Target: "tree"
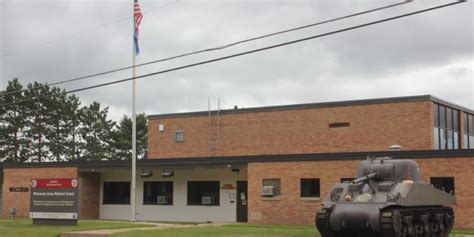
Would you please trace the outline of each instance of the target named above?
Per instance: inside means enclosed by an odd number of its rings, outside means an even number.
[[[88,106],[81,106],[79,98],[73,95],[67,95],[59,88],[36,82],[27,85],[27,90],[22,91],[23,85],[16,79],[9,82],[5,91],[0,91],[0,161],[6,160],[20,162],[28,161],[32,162],[78,160],[125,159],[131,159],[131,141],[132,119],[126,116],[121,120],[119,125],[115,127],[115,122],[107,119],[108,108],[101,108],[100,103],[94,102]],[[137,157],[142,158],[146,157],[147,143],[147,118],[145,114],[138,114],[137,119]],[[27,102],[13,104],[23,100]]]
[[[50,147],[53,130],[53,118],[55,117],[57,108],[54,107],[57,105],[57,99],[52,95],[58,90],[54,89],[53,90],[48,86],[35,82],[27,85],[28,90],[25,91],[25,98],[28,100],[32,100],[25,103],[26,109],[24,113],[26,116],[26,130],[25,134],[30,142],[29,153],[29,161],[41,162],[46,161],[50,161],[51,159]]]
[[[125,115],[116,127],[116,129],[114,132],[114,142],[115,154],[117,159],[124,160],[131,159],[132,147],[132,118]],[[147,149],[147,115],[143,113],[136,116],[137,122],[137,145],[136,150],[138,159],[146,159]]]
[[[80,135],[81,118],[83,110],[79,109],[81,104],[78,97],[71,95],[66,98],[66,105],[63,116],[66,138],[63,142],[65,155],[68,160],[75,160],[80,158],[80,147],[83,146],[83,140]]]
[[[25,99],[23,93],[12,93],[23,89],[23,87],[17,78],[8,82],[6,90],[0,96],[1,105],[5,105],[0,107],[0,146],[1,144],[0,155],[1,159],[9,161],[23,162],[27,159],[27,155],[28,140],[25,136],[25,131],[26,117],[24,112],[25,108],[25,104],[10,104]]]
[[[91,105],[81,108],[81,119],[80,117],[81,126],[79,130],[81,136],[84,141],[81,145],[81,157],[78,159],[87,160],[114,159],[113,150],[113,133],[112,131],[116,123],[107,119],[108,107],[101,110],[100,103],[94,101]]]

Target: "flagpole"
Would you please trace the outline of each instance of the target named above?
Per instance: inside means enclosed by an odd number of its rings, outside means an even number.
[[[132,66],[133,64],[132,73],[133,78],[132,83],[132,156],[131,193],[131,208],[132,216],[131,220],[132,222],[136,221],[136,200],[135,202],[136,196],[136,87],[136,83],[135,79],[136,75],[136,67],[135,69],[136,61],[136,51],[135,40],[133,37],[132,44]],[[133,15],[132,13],[133,30],[132,34],[135,34],[136,29],[135,20],[135,1],[131,1],[133,2]]]

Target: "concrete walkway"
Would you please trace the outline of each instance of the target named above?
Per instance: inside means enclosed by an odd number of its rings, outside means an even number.
[[[177,224],[155,223],[151,223],[147,222],[145,223],[137,222],[137,224],[150,224],[156,226],[146,227],[126,228],[108,229],[94,230],[80,231],[66,232],[61,234],[61,237],[107,237],[113,234],[118,233],[137,231],[141,231],[156,230],[172,228],[185,228],[198,227],[215,226],[219,226],[224,225],[218,223],[202,224]]]

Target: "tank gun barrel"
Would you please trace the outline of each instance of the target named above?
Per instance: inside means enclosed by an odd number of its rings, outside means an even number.
[[[352,183],[356,184],[358,183],[367,182],[369,180],[373,179],[377,177],[377,173],[375,172],[373,173],[372,173],[362,177],[360,177],[352,181]]]

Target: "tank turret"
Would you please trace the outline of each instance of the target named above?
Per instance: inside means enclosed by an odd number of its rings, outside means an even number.
[[[436,189],[431,185],[421,182],[419,176],[419,169],[417,163],[412,160],[396,160],[386,157],[380,158],[370,158],[359,163],[358,177],[349,183],[340,183],[335,185],[323,201],[323,207],[316,213],[316,225],[322,237],[353,236],[413,237],[417,236],[438,237],[447,237],[454,223],[454,212],[449,206],[455,204],[455,197],[443,191]]]

